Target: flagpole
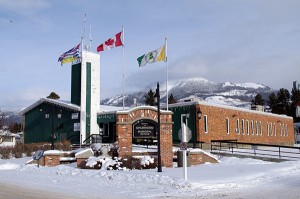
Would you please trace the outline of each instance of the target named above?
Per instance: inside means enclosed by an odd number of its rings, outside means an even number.
[[[168,112],[168,66],[167,51],[167,38],[165,38],[165,50],[166,58],[165,56],[166,68],[166,98],[167,110]]]
[[[122,48],[122,88],[123,86],[122,91],[123,89],[122,93],[123,97],[122,95],[123,101],[123,111],[124,109],[125,104],[124,99],[124,42],[125,44],[124,39],[124,28],[122,25],[122,45],[123,43]]]

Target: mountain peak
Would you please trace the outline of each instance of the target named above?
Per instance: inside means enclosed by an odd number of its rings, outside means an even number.
[[[270,88],[261,84],[257,83],[231,83],[233,82],[216,83],[200,77],[195,77],[193,78],[189,78],[176,80],[172,80],[168,81],[168,95],[172,94],[177,101],[188,98],[195,97],[201,98],[207,101],[217,104],[225,104],[231,106],[237,106],[241,107],[250,106],[250,103],[257,93],[261,94],[266,100],[270,94],[274,91]],[[133,99],[136,99],[138,104],[144,104],[144,95],[148,92],[150,88],[155,88],[155,85],[151,85],[146,88],[138,92],[129,93],[125,95],[125,105],[129,106],[133,105]],[[118,106],[122,105],[122,100],[120,100],[120,95],[114,96],[116,97],[106,99],[101,101],[101,104],[108,105]],[[161,102],[166,102],[166,82],[162,82],[160,85],[161,97]]]

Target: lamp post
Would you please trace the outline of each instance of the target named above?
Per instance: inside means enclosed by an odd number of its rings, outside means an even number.
[[[159,83],[158,81],[157,86],[156,93],[154,97],[155,97],[154,100],[157,104],[158,121],[157,137],[158,141],[157,143],[158,147],[158,172],[162,172],[161,154],[161,150],[160,137],[160,96],[159,87]]]
[[[198,109],[197,110],[195,106],[196,117],[195,118],[196,122],[195,120],[195,133],[194,137],[193,148],[196,148],[197,138],[197,132],[198,132],[196,123],[200,120],[202,116],[202,112],[201,112],[200,108]],[[198,127],[199,129],[199,126]]]

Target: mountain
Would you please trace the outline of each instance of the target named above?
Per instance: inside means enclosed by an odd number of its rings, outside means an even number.
[[[3,112],[0,112],[0,124],[7,126],[9,126],[11,124],[17,123],[21,123],[22,121],[22,117],[17,113],[13,111],[7,111]]]
[[[273,92],[277,92],[269,87],[261,84],[255,83],[231,83],[233,82],[216,83],[203,78],[191,78],[187,79],[182,79],[175,81],[168,81],[168,92],[169,96],[172,93],[174,97],[177,101],[192,98],[200,98],[206,101],[214,103],[232,106],[245,107],[249,107],[251,101],[258,93],[262,95],[265,100],[269,98],[267,97]],[[150,85],[141,91],[134,92],[128,93],[124,95],[125,106],[132,106],[135,98],[138,104],[144,104],[144,96],[151,88],[154,93],[157,85]],[[105,105],[118,106],[122,106],[122,95],[118,95],[111,98],[107,98],[101,101],[101,104]],[[166,86],[165,82],[160,85],[161,97],[161,103],[166,102]]]

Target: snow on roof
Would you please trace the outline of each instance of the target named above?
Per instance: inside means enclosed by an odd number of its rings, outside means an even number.
[[[123,110],[123,107],[110,106],[104,105],[100,105],[100,109],[97,113],[97,114],[110,113],[114,113],[118,111]],[[128,107],[124,107],[124,109],[129,109]]]
[[[106,114],[116,114],[114,113],[123,114],[127,114],[133,111],[139,110],[142,109],[148,109],[152,110],[157,111],[157,108],[153,106],[143,106],[129,107],[125,107],[123,110],[123,107],[116,107],[110,106],[106,106],[107,110],[106,111],[101,109],[101,111],[98,111],[97,115]],[[161,110],[161,113],[172,113],[171,111]]]
[[[67,101],[51,99],[45,98],[41,98],[41,99],[29,106],[21,111],[20,112],[20,113],[18,114],[23,115],[29,111],[33,109],[41,104],[45,102],[48,103],[54,104],[58,106],[60,106],[71,109],[76,111],[80,111],[80,106],[73,104]]]
[[[0,136],[6,136],[17,137],[21,137],[17,134],[12,133],[8,130],[0,130]]]
[[[285,118],[293,118],[291,117],[286,115],[282,115],[270,113],[259,111],[236,107],[224,105],[216,104],[208,102],[202,101],[193,101],[189,102],[184,102],[172,104],[169,104],[169,106],[170,108],[181,107],[193,105],[201,105],[217,107],[227,109],[233,110],[246,112],[256,114],[266,115],[271,116]]]

